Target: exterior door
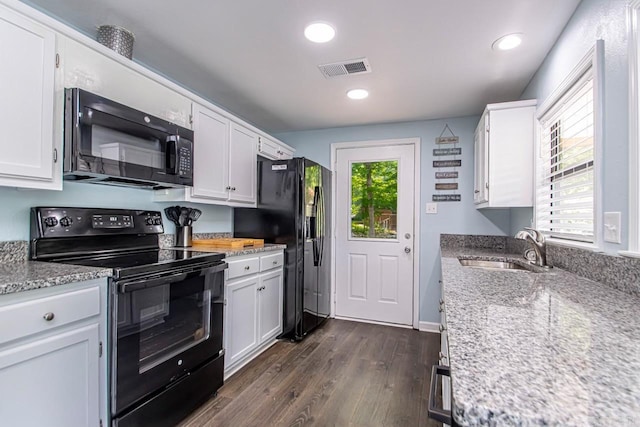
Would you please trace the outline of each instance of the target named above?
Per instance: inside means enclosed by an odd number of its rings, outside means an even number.
[[[412,325],[413,315],[414,175],[414,145],[392,145],[361,148],[337,149],[336,240],[336,316],[406,325]]]

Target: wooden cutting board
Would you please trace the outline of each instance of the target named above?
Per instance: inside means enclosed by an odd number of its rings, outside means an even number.
[[[260,247],[264,246],[264,239],[236,238],[216,238],[214,239],[207,239],[193,240],[191,244],[195,247],[197,246],[202,247],[207,246],[220,248],[241,249],[245,247]]]

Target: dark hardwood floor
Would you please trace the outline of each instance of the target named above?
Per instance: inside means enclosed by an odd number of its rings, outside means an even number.
[[[440,345],[439,334],[419,332],[414,330],[330,319],[325,324],[300,343],[278,342],[225,382],[219,393],[182,423],[180,427],[239,426],[404,426],[437,426],[442,425],[427,418],[428,391],[431,365],[436,364]]]

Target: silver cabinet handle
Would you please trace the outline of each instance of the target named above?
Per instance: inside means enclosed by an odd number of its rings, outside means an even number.
[[[231,190],[231,188],[232,187],[228,186],[224,189],[229,190]]]
[[[439,306],[439,312],[443,312],[444,310],[443,306],[441,303]]]
[[[231,187],[231,191],[236,191],[236,187]]]
[[[273,265],[277,265],[278,263],[277,259],[276,261],[275,259],[273,262]]]
[[[446,330],[446,327],[444,325],[440,324],[439,326],[439,330],[441,333]]]
[[[44,314],[43,317],[46,321],[51,321],[55,318],[55,314],[52,312],[48,312]]]
[[[441,360],[445,359],[445,355],[441,352],[439,352],[439,360]]]
[[[411,252],[411,248],[407,246],[407,247],[404,248],[404,252],[408,254],[409,253]]]
[[[250,271],[250,265],[249,267],[248,265],[244,267],[244,270],[248,271],[249,269]]]

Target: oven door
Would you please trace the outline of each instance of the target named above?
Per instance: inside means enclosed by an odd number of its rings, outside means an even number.
[[[172,382],[182,377],[205,363],[222,354],[222,336],[224,279],[223,270],[227,267],[226,263],[191,271],[175,271],[149,278],[115,282],[112,288],[112,382],[112,412],[114,416],[121,414],[143,399],[150,397]]]

